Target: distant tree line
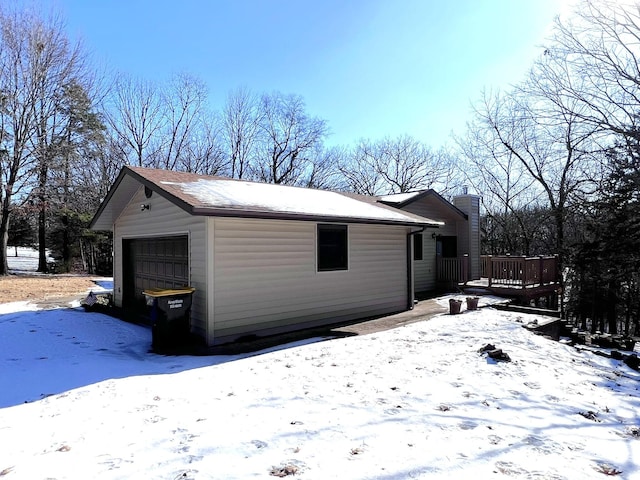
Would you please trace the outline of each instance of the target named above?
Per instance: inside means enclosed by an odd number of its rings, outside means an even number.
[[[186,73],[176,74],[163,85],[122,73],[109,77],[92,67],[81,45],[70,40],[65,33],[63,19],[57,15],[45,16],[34,9],[19,9],[3,4],[0,10],[0,274],[7,274],[6,246],[10,244],[39,246],[39,272],[81,270],[106,273],[111,271],[110,234],[90,232],[86,227],[123,165],[134,165],[290,185],[353,191],[370,194],[384,194],[433,187],[445,190],[453,187],[453,161],[445,151],[434,152],[414,138],[406,136],[376,140],[362,140],[354,147],[326,147],[329,131],[327,122],[308,113],[302,96],[277,92],[257,93],[241,87],[229,93],[219,111],[210,107],[207,86],[199,79]],[[51,251],[56,261],[54,266],[47,261],[46,251]]]

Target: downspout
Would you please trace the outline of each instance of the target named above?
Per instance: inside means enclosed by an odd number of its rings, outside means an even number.
[[[414,294],[413,273],[412,236],[416,234],[419,234],[425,231],[427,227],[423,226],[420,230],[412,231],[407,234],[407,241],[406,239],[407,251],[407,310],[412,310],[414,307]]]

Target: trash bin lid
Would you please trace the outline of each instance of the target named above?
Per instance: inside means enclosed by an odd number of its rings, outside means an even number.
[[[148,289],[143,291],[144,295],[152,297],[161,297],[179,295],[189,294],[195,292],[196,289],[193,287],[178,287],[176,288],[168,289],[156,288]]]

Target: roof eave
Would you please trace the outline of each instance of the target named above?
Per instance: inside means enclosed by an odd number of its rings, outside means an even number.
[[[118,176],[105,197],[100,204],[98,209],[94,215],[89,225],[89,229],[93,230],[96,229],[95,226],[98,222],[104,211],[109,202],[110,202],[118,187],[124,178],[125,176],[125,167],[119,172]],[[100,228],[96,230],[104,230]]]
[[[295,213],[252,210],[239,210],[224,208],[194,207],[191,211],[192,215],[226,217],[266,219],[288,220],[341,223],[374,224],[404,226],[410,227],[414,226],[437,227],[444,225],[444,222],[432,221],[426,222],[406,220],[378,219],[358,217],[344,217],[328,215],[318,215]]]
[[[191,204],[176,196],[127,166],[124,166],[90,223],[89,228],[95,230],[112,230],[113,224],[106,228],[106,223],[100,221],[102,216],[118,190],[125,177],[129,176],[138,182],[143,186],[148,188],[191,215],[264,219],[292,220],[303,221],[316,221],[336,223],[347,223],[389,225],[412,227],[428,227],[437,228],[444,225],[444,222],[434,221],[426,218],[422,221],[418,219],[397,220],[391,219],[380,219],[364,217],[345,217],[329,215],[319,215],[290,212],[281,212],[258,210],[247,210],[227,208],[196,206]],[[393,208],[398,208],[393,205],[388,205]],[[95,227],[102,223],[100,228]]]
[[[439,193],[432,189],[429,189],[424,191],[409,199],[405,200],[401,202],[394,202],[379,200],[380,203],[396,208],[401,209],[406,206],[410,204],[428,196],[432,196],[464,218],[466,220],[468,220],[468,215],[461,210],[443,197]]]

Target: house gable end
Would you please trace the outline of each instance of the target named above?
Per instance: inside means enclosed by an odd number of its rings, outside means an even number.
[[[408,200],[396,204],[387,202],[383,202],[400,209],[420,216],[431,218],[438,221],[447,224],[468,220],[468,216],[461,210],[432,190],[428,190]]]
[[[193,215],[193,207],[183,200],[173,195],[128,167],[124,167],[94,216],[89,226],[90,229],[97,230],[111,230],[116,220],[133,199],[138,189],[142,186],[148,189],[154,194],[158,194],[170,202],[174,204],[188,213]]]

